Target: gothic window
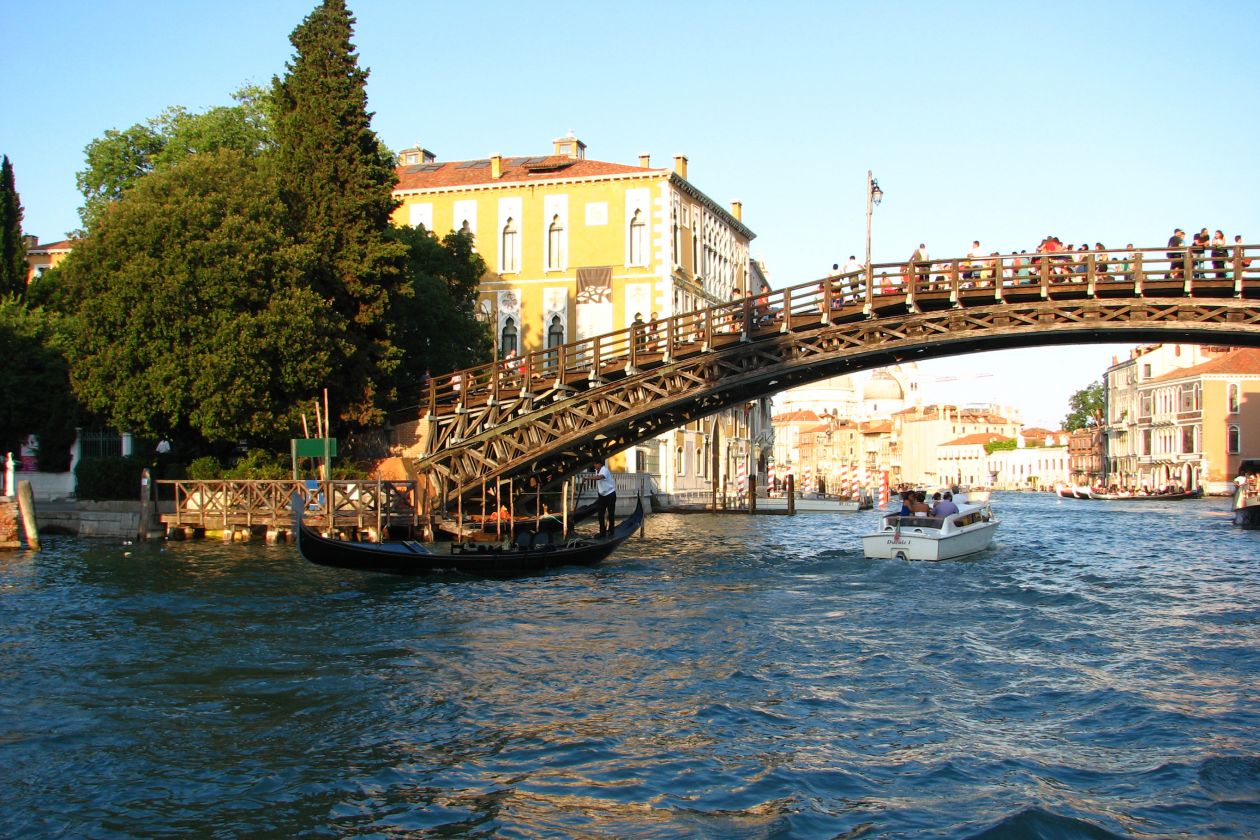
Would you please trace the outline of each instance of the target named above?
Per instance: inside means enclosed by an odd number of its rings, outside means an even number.
[[[1227,388],[1227,409],[1228,413],[1233,414],[1239,413],[1240,408],[1239,389],[1239,385],[1235,383],[1230,383]]]
[[[641,210],[635,210],[629,226],[629,265],[646,265],[646,240],[645,227]]]
[[[1228,427],[1227,446],[1227,452],[1230,454],[1236,454],[1240,453],[1241,446],[1240,433],[1240,427],[1237,425],[1231,425]]]
[[[559,315],[555,315],[551,320],[547,334],[547,348],[552,348],[564,344],[564,329]]]
[[[510,317],[505,319],[501,332],[500,345],[500,355],[506,355],[518,351],[517,337],[518,339],[518,331],[514,319]]]
[[[517,272],[519,269],[517,256],[518,252],[518,233],[513,219],[509,217],[502,231],[501,242],[501,261],[503,273]]]
[[[563,247],[564,243],[564,230],[559,215],[555,215],[548,229],[547,270],[561,270],[564,265]]]

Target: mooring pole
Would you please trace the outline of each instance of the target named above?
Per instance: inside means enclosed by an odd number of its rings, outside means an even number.
[[[32,551],[40,551],[40,546],[34,504],[33,493],[29,481],[17,481],[17,496],[20,513],[23,521],[23,525],[27,538],[28,545]]]

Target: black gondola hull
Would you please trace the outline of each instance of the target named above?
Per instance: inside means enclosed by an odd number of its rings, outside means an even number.
[[[602,539],[571,539],[566,542],[523,546],[515,543],[507,547],[486,544],[454,545],[449,552],[434,552],[415,542],[354,542],[325,538],[301,522],[301,508],[295,509],[294,526],[299,552],[308,561],[323,566],[399,575],[426,575],[452,573],[491,578],[517,577],[565,566],[590,566],[600,563],[610,555],[643,524],[643,510],[641,500],[633,513],[618,524],[610,536]]]

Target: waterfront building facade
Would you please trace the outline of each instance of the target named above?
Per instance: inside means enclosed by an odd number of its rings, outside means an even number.
[[[1091,426],[1074,430],[1070,434],[1068,444],[1070,483],[1075,485],[1095,487],[1103,485],[1105,471],[1103,449],[1104,438],[1102,426]]]
[[[989,434],[1011,439],[1019,435],[1020,427],[1017,411],[1011,408],[991,406],[960,407],[951,405],[931,405],[908,408],[893,414],[893,436],[900,463],[899,482],[936,486],[950,484],[955,476],[944,469],[939,461],[940,444],[977,434]]]
[[[1141,384],[1138,389],[1138,414],[1135,430],[1138,443],[1137,485],[1156,491],[1169,487],[1196,489],[1202,487],[1206,493],[1223,494],[1230,492],[1232,478],[1238,474],[1242,461],[1260,457],[1260,348],[1239,348],[1187,368],[1172,371]]]
[[[1018,445],[1014,448],[994,451],[988,456],[988,466],[993,488],[1004,490],[1022,490],[1045,491],[1068,482],[1070,473],[1068,448],[1069,434],[1065,432],[1055,432],[1047,433],[1043,430],[1037,430],[1032,434],[1021,433],[1016,439]]]
[[[1194,479],[1194,484],[1182,483],[1194,490],[1205,473],[1200,459],[1181,460],[1171,456],[1191,453],[1173,453],[1174,426],[1193,426],[1191,416],[1202,409],[1189,408],[1182,423],[1168,420],[1179,412],[1159,411],[1161,433],[1157,434],[1153,417],[1156,413],[1155,396],[1151,383],[1178,371],[1183,371],[1230,354],[1234,348],[1173,343],[1160,343],[1134,347],[1125,360],[1115,360],[1105,373],[1104,484],[1126,490],[1152,489],[1160,479],[1169,478],[1178,471],[1178,464],[1186,464],[1179,477],[1184,482]],[[1223,459],[1217,462],[1221,470],[1226,466]],[[1164,392],[1163,399],[1171,399],[1171,394]],[[1180,393],[1176,402],[1180,408]],[[1193,403],[1192,393],[1187,398]]]
[[[654,167],[646,154],[633,165],[588,159],[585,144],[571,133],[552,142],[551,154],[439,162],[433,153],[418,146],[399,153],[394,223],[422,227],[441,237],[455,230],[469,234],[488,269],[479,287],[479,315],[491,325],[498,356],[535,351],[629,327],[638,319],[643,323],[770,290],[763,266],[750,259],[749,245],[755,234],[742,223],[742,204],[720,205],[688,181],[688,158],[677,154],[669,167]],[[680,502],[708,493],[714,486],[735,488],[770,459],[769,401],[756,400],[658,437],[654,442],[631,448],[613,461],[616,468],[656,475],[660,491]]]

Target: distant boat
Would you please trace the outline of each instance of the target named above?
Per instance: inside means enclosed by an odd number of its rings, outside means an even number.
[[[1086,486],[1070,485],[1060,485],[1056,487],[1056,494],[1062,498],[1086,500],[1091,499],[1092,489]]]
[[[642,525],[644,514],[641,499],[633,513],[617,524],[609,536],[602,538],[565,538],[550,532],[521,531],[507,544],[453,544],[448,551],[435,551],[415,541],[358,542],[332,539],[322,536],[302,522],[301,501],[294,501],[294,528],[299,552],[307,560],[315,564],[339,568],[402,575],[424,575],[450,572],[490,578],[504,578],[536,573],[563,566],[591,566],[603,561]]]
[[[879,531],[863,535],[863,551],[866,558],[936,561],[961,558],[983,551],[991,545],[999,520],[988,504],[980,505],[960,505],[958,513],[940,517],[924,515],[906,516],[896,513],[883,515]]]
[[[1110,501],[1177,501],[1202,498],[1204,492],[1201,488],[1191,491],[1150,494],[1123,492],[1113,493],[1089,492],[1090,500]]]

